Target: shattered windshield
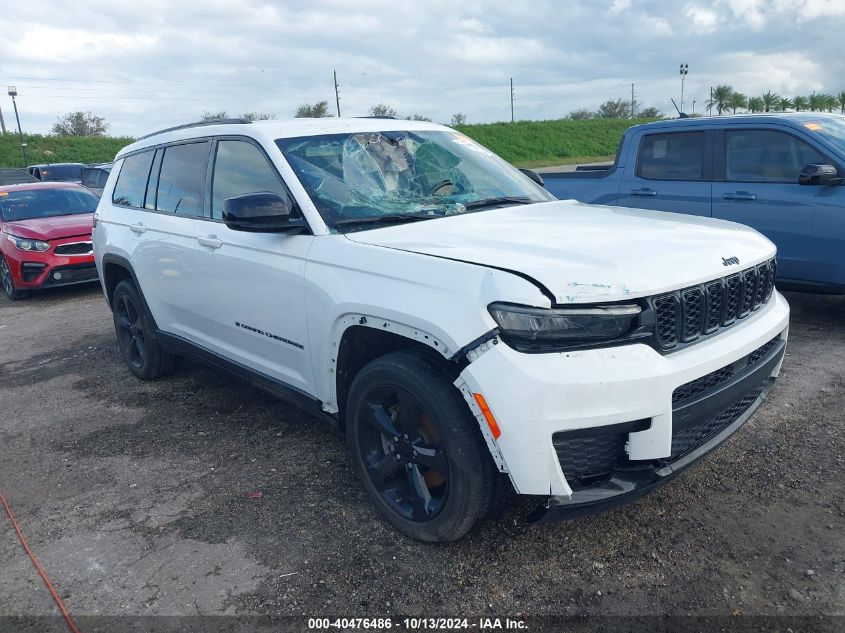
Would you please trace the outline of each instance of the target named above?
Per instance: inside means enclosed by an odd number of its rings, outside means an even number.
[[[337,229],[372,228],[382,222],[397,222],[433,218],[507,205],[548,201],[554,198],[523,174],[482,146],[456,131],[381,131],[278,139],[277,143],[328,226]]]

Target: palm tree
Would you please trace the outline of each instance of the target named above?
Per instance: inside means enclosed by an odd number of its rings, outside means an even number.
[[[785,97],[783,97],[778,100],[777,105],[777,110],[783,112],[784,112],[794,107],[793,101]]]
[[[824,109],[825,103],[824,95],[814,92],[808,97],[808,106],[811,111],[821,111]]]
[[[836,95],[836,99],[840,108],[840,113],[845,115],[845,91],[842,91]]]
[[[753,113],[760,112],[764,110],[764,102],[762,97],[753,97],[748,100],[748,107],[749,111]]]
[[[829,112],[833,112],[839,106],[839,102],[837,97],[829,94],[822,94],[823,105],[823,109]]]
[[[797,95],[792,99],[794,111],[800,111],[807,110],[809,106],[809,102],[808,98],[803,96]]]
[[[768,91],[761,97],[764,107],[766,113],[774,109],[778,102],[780,98],[778,94]]]
[[[728,106],[728,102],[733,91],[731,87],[727,85],[717,85],[712,92],[711,99],[707,100],[706,109],[711,110],[715,107],[720,116]]]
[[[725,104],[726,108],[731,108],[733,113],[736,113],[737,109],[741,109],[746,108],[748,104],[747,97],[741,93],[737,92],[732,92],[729,97],[727,103]]]

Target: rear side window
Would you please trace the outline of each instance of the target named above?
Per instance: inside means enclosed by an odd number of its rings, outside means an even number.
[[[228,198],[249,193],[268,192],[274,193],[287,200],[288,195],[274,170],[262,152],[254,145],[248,142],[235,140],[222,140],[218,142],[212,185],[212,218],[222,219],[223,202]]]
[[[830,163],[823,155],[805,142],[788,133],[771,130],[727,130],[725,134],[725,177],[727,181],[750,182],[774,182],[797,183],[799,175],[805,165],[815,163]]]
[[[703,179],[705,136],[704,132],[679,132],[675,133],[646,135],[641,143],[637,167],[637,175],[643,178],[661,180],[699,180]]]
[[[142,207],[153,155],[153,150],[132,155],[124,159],[113,194],[112,200],[114,204],[135,207]]]
[[[203,204],[209,145],[208,141],[170,146],[165,148],[159,175],[156,202],[156,210],[198,217],[203,215]]]

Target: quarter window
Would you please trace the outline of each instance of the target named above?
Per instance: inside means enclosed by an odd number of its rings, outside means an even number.
[[[288,195],[274,170],[258,147],[248,142],[235,140],[222,140],[218,142],[212,185],[212,218],[222,219],[223,202],[228,198],[249,193],[268,192],[274,193],[287,200]]]
[[[142,207],[153,155],[152,150],[129,156],[124,159],[113,194],[112,200],[114,204],[135,207]]]
[[[704,132],[667,133],[645,135],[640,148],[637,169],[637,175],[643,178],[661,180],[703,180],[704,150]]]
[[[198,217],[203,215],[203,195],[207,170],[208,152],[208,142],[203,142],[169,146],[165,148],[159,175],[156,202],[156,210]]]
[[[800,172],[808,164],[829,162],[822,154],[805,142],[788,133],[771,130],[728,130],[725,134],[725,177],[727,181],[750,182],[782,182],[797,183]]]

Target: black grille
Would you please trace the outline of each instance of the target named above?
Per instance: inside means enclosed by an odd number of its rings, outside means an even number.
[[[735,373],[732,366],[727,366],[722,368],[683,385],[674,390],[672,396],[672,402],[677,403],[687,400],[731,378]]]
[[[643,419],[602,427],[558,432],[553,435],[552,440],[562,470],[570,486],[574,488],[582,488],[606,477],[625,459],[624,447],[630,433],[642,431],[650,427],[651,420]]]
[[[745,358],[714,371],[678,387],[673,391],[672,400],[673,405],[686,401],[730,379],[737,371],[756,364],[779,342],[780,337],[778,336],[756,349]]]
[[[654,301],[658,341],[661,347],[667,348],[674,347],[678,341],[678,299],[673,295],[667,295],[659,298]]]
[[[70,266],[54,268],[48,275],[43,284],[45,286],[54,286],[87,281],[93,281],[98,279],[97,271],[94,264],[79,266]],[[62,278],[58,279],[55,278],[55,273],[60,273]]]
[[[67,255],[77,255],[88,254],[92,252],[92,242],[79,242],[77,243],[65,244],[56,246],[54,249],[54,254]]]
[[[570,485],[575,482],[607,475],[612,471],[622,453],[627,434],[614,434],[568,439],[560,439],[566,434],[562,433],[553,435],[553,441],[561,467]]]
[[[727,293],[726,308],[723,320],[723,327],[731,324],[737,317],[740,307],[742,296],[742,288],[743,284],[740,275],[731,275],[725,279]]]
[[[742,273],[743,287],[743,296],[739,318],[743,318],[759,305],[755,306],[755,302],[757,294],[757,277],[755,269],[748,269]]]
[[[780,339],[778,336],[777,338],[773,339],[753,352],[748,356],[747,365],[748,366],[754,365],[770,351],[777,344]]]
[[[29,282],[34,281],[43,272],[46,267],[46,263],[28,262],[24,262],[22,265],[22,274],[24,281]]]
[[[724,301],[725,287],[722,280],[710,283],[705,286],[706,304],[706,317],[704,333],[708,334],[717,330],[721,324],[724,307]]]
[[[774,286],[775,260],[770,260],[759,265],[721,279],[652,298],[655,318],[657,344],[663,350],[670,350],[684,343],[690,343],[704,335],[712,334],[757,310],[770,299]]]
[[[733,423],[747,411],[763,391],[764,385],[759,385],[748,392],[732,405],[726,408],[717,415],[677,431],[673,431],[671,462],[691,452],[715,436]]]
[[[683,332],[682,341],[687,342],[697,339],[703,330],[703,319],[705,311],[703,303],[703,293],[701,289],[697,288],[686,290],[681,293],[683,313],[682,318]]]

